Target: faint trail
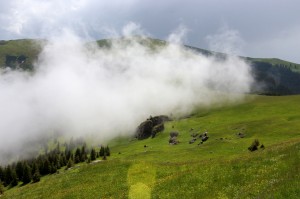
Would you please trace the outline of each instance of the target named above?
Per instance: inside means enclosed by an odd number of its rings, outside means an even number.
[[[156,180],[156,170],[154,166],[148,163],[142,162],[134,164],[129,168],[127,176],[127,181],[130,188],[129,189],[129,198],[132,199],[139,199],[137,198],[146,199],[150,199],[151,197],[151,192]]]

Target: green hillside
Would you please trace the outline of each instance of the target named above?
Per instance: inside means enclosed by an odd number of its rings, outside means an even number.
[[[256,83],[252,88],[251,93],[269,95],[283,95],[300,94],[300,64],[290,62],[274,58],[258,58],[240,57],[246,60],[251,66],[254,79]],[[37,58],[44,40],[24,40],[0,41],[0,67],[9,67],[13,69],[19,68],[27,70],[32,70],[33,68],[34,62]],[[154,50],[166,46],[167,42],[163,40],[133,36],[134,42],[138,42],[143,45],[149,47],[150,50]],[[110,48],[112,44],[112,41],[126,45],[133,42],[132,38],[124,38],[110,39],[105,39],[97,41],[98,45],[102,48]],[[227,55],[223,53],[214,52],[190,46],[185,46],[185,48],[204,55],[207,56],[215,56],[223,60]]]
[[[17,57],[24,56],[26,57],[26,66],[31,68],[35,59],[36,59],[41,49],[42,40],[23,39],[19,40],[11,40],[7,41],[1,40],[0,43],[0,66],[2,67],[13,64],[8,62],[6,56],[13,56]],[[253,62],[259,62],[268,63],[274,66],[280,66],[288,68],[295,72],[300,72],[300,64],[294,63],[279,59],[275,58],[259,58],[241,57]],[[150,47],[150,48],[154,48],[167,45],[167,42],[163,40],[148,38],[147,39],[139,37],[134,37],[139,39],[140,43]],[[111,41],[117,41],[130,43],[130,39],[122,38],[120,39],[108,39],[98,40],[97,42],[100,47],[111,47]],[[194,50],[203,54],[208,55],[226,56],[226,54],[211,51],[195,47],[189,46],[185,46],[188,48]]]
[[[293,71],[294,72],[300,73],[300,64],[294,63],[279,59],[275,58],[245,58],[252,62],[259,62],[268,63],[272,65],[272,66],[283,67],[287,68]]]
[[[26,69],[32,70],[34,61],[37,59],[38,55],[41,50],[41,40],[22,39],[20,40],[0,41],[0,67],[6,67],[8,66],[14,69],[15,68],[19,67],[28,70]]]
[[[23,186],[20,184],[16,187],[6,190],[2,198],[138,198],[285,198],[299,198],[300,188],[300,95],[275,97],[267,96],[251,96],[243,103],[220,108],[196,110],[190,117],[178,120],[170,121],[165,124],[165,130],[152,139],[151,138],[139,141],[126,138],[118,138],[110,142],[111,156],[108,160],[89,164],[85,163],[77,164],[74,168],[67,170],[61,169],[59,173],[42,177],[40,182]],[[189,144],[192,133],[202,133],[206,131],[210,138],[201,145],[199,138],[194,144]],[[178,139],[180,143],[176,145],[168,145],[170,131],[179,131]],[[250,153],[248,148],[256,138],[266,147]]]

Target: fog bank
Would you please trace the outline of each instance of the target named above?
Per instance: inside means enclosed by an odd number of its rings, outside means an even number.
[[[71,137],[94,135],[100,140],[106,140],[121,134],[126,135],[132,135],[140,122],[151,115],[163,114],[167,115],[180,116],[188,114],[197,106],[212,106],[221,104],[225,101],[235,103],[244,98],[241,94],[249,92],[253,80],[251,75],[250,66],[242,60],[231,55],[225,60],[218,60],[212,57],[207,57],[185,49],[178,44],[179,39],[173,33],[171,39],[177,43],[171,43],[154,49],[140,43],[140,37],[132,37],[126,32],[127,42],[120,42],[121,40],[112,40],[110,48],[101,48],[93,43],[87,44],[70,31],[64,31],[59,37],[52,37],[45,45],[36,63],[34,72],[12,71],[5,69],[0,72],[0,131],[1,135],[0,144],[0,162],[6,162],[5,153],[19,154],[28,149],[28,143],[54,133]]]

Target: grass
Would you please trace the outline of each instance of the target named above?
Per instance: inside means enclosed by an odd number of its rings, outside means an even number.
[[[1,67],[5,66],[6,58],[7,55],[19,57],[19,56],[23,55],[27,57],[25,65],[22,67],[27,68],[32,68],[34,62],[37,58],[39,53],[41,50],[40,40],[22,39],[18,40],[14,40],[6,41],[1,40],[0,43],[0,67]]]
[[[300,64],[290,62],[276,58],[247,58],[249,61],[260,62],[268,63],[272,65],[273,66],[279,66],[283,67],[288,68],[292,71],[295,72],[300,73]]]
[[[300,96],[271,97],[257,96],[241,104],[208,110],[196,110],[190,118],[173,121],[166,123],[166,129],[155,138],[138,141],[125,138],[117,138],[110,143],[112,155],[109,160],[91,164],[82,163],[69,170],[61,169],[58,174],[50,175],[41,178],[41,182],[8,189],[1,198],[299,198],[300,188]],[[187,144],[191,137],[191,128],[196,132],[208,131],[209,138],[205,143],[198,146],[199,140],[193,144]],[[168,145],[169,132],[175,130],[179,132],[180,145]],[[267,148],[252,152],[247,149],[255,138]],[[245,138],[240,138],[235,135],[239,132],[245,133]]]

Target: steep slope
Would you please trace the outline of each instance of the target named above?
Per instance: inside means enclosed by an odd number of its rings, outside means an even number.
[[[298,198],[300,191],[300,156],[299,152],[300,146],[300,123],[299,104],[300,96],[249,96],[248,100],[242,104],[207,110],[197,110],[191,117],[166,123],[166,129],[154,138],[149,138],[141,141],[124,138],[116,139],[110,143],[112,155],[107,161],[96,162],[91,164],[82,163],[69,170],[60,169],[59,173],[43,177],[39,183],[29,184],[24,186],[20,185],[6,191],[2,198],[129,198],[263,198]],[[194,144],[189,144],[193,133],[202,133],[207,131],[209,139],[201,145],[199,138]],[[179,131],[178,141],[181,142],[177,145],[168,145],[170,131]],[[266,147],[251,152],[247,149],[255,138]],[[243,133],[244,137],[240,138],[239,133]]]

